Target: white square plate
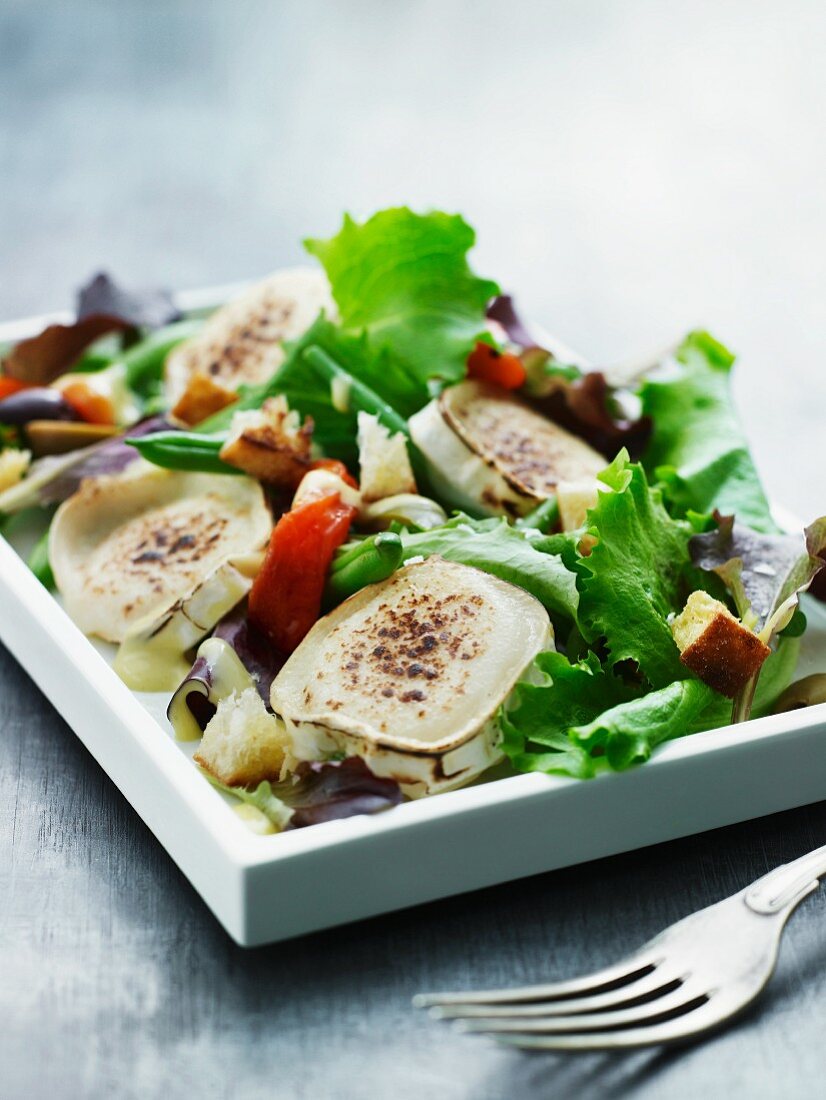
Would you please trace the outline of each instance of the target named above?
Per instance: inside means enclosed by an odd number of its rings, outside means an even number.
[[[361,816],[272,836],[253,835],[189,760],[190,749],[175,742],[165,715],[167,696],[132,694],[109,667],[114,648],[90,642],[24,565],[25,533],[9,542],[0,537],[0,638],[69,724],[173,858],[232,937],[242,946],[258,945],[442,897],[605,856],[817,801],[826,797],[826,709],[824,705],[699,734],[663,745],[644,767],[584,782],[535,774],[513,776],[402,805],[375,816]],[[826,669],[826,610],[807,600],[808,624],[798,674]],[[64,316],[48,316],[0,327],[0,341],[19,339]],[[184,310],[207,308],[225,299],[230,288],[181,296]]]

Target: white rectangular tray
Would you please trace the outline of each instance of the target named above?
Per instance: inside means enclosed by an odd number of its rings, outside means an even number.
[[[817,801],[826,797],[826,705],[711,731],[666,744],[641,768],[584,782],[535,774],[510,777],[399,806],[378,815],[356,817],[272,836],[254,836],[190,761],[186,747],[175,742],[165,716],[166,696],[135,696],[109,667],[110,650],[87,639],[34,577],[11,544],[0,537],[0,637],[154,833],[231,936],[241,945],[253,946],[501,882],[586,861]],[[799,674],[826,668],[826,612],[811,600]],[[45,317],[0,328],[0,341],[20,338],[43,326]],[[207,292],[182,300],[188,309],[222,300],[223,292]],[[13,539],[22,552],[26,539]]]

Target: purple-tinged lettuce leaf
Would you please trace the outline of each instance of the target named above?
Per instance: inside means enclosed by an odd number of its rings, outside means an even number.
[[[78,291],[77,314],[78,320],[97,315],[117,318],[129,328],[134,329],[144,328],[155,329],[180,319],[181,315],[170,293],[162,289],[127,290],[121,286],[107,273],[100,272]]]
[[[516,310],[512,297],[500,294],[488,305],[487,317],[498,325],[519,351],[528,372],[528,382],[525,393],[540,412],[583,439],[611,461],[624,446],[635,459],[644,451],[651,433],[651,420],[628,407],[640,404],[629,392],[610,385],[605,374],[601,371],[567,363],[565,351],[556,347],[554,339],[524,320]]]
[[[733,596],[741,619],[751,610],[754,616],[753,627],[758,632],[762,630],[782,605],[807,588],[824,565],[823,555],[826,550],[826,517],[821,517],[804,530],[803,536],[761,534],[729,517],[718,516],[718,529],[694,536],[689,542],[689,551],[695,566],[720,576]]]
[[[364,814],[371,814],[389,809],[401,802],[403,797],[398,784],[393,780],[375,776],[360,757],[352,757],[338,762],[301,764],[294,777],[274,784],[264,780],[254,789],[225,785],[204,771],[213,786],[255,807],[269,819],[279,832]]]
[[[824,566],[823,555],[826,550],[826,517],[822,517],[805,529],[804,537],[760,534],[717,513],[718,529],[693,537],[688,547],[694,565],[721,578],[731,594],[743,624],[756,632],[765,645],[769,645],[775,635],[789,625],[798,606],[800,593],[806,590]],[[759,671],[736,695],[732,709],[732,722],[746,721],[752,712],[756,688],[763,680]]]
[[[512,295],[498,295],[489,302],[486,311],[486,317],[501,327],[509,341],[522,351],[535,348],[547,351],[552,357],[556,358],[552,348],[548,346],[550,342],[545,335],[531,328],[517,312]]]
[[[268,708],[270,704],[270,690],[274,679],[284,664],[285,657],[277,651],[263,633],[250,623],[247,616],[247,602],[243,601],[224,617],[215,628],[212,636],[224,641],[231,646],[253,680],[258,691]]]
[[[622,413],[617,392],[609,384],[604,374],[599,371],[589,371],[574,381],[560,379],[553,392],[533,402],[540,412],[583,439],[611,461],[624,446],[632,458],[638,458],[644,451],[651,434],[651,419],[646,416],[631,417]]]
[[[290,827],[297,828],[362,814],[376,813],[401,803],[403,796],[396,780],[375,776],[361,757],[350,757],[338,762],[301,764],[297,770],[298,782],[294,785],[285,780],[277,786],[278,794],[293,811]]]
[[[53,324],[46,327],[41,333],[18,342],[3,359],[2,372],[9,377],[31,385],[46,386],[70,369],[88,347],[103,336],[128,329],[129,325],[119,318],[94,314],[68,324]]]
[[[84,479],[120,473],[140,457],[135,448],[125,443],[125,434],[63,455],[47,456],[33,462],[25,478],[0,494],[0,514],[12,514],[26,508],[61,503],[75,493]],[[162,430],[172,430],[173,426],[162,417],[152,417],[129,429],[127,434],[131,437]]]

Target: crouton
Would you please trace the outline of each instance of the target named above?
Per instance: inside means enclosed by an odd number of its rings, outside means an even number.
[[[220,451],[221,459],[263,482],[291,490],[295,489],[311,465],[311,451],[312,421],[308,418],[301,424],[298,414],[290,411],[285,398],[280,396],[266,401],[260,410],[238,411],[232,420],[228,439]]]
[[[358,415],[358,438],[360,473],[360,486],[362,498],[365,503],[404,493],[417,493],[416,484],[409,458],[405,436],[400,432],[391,435],[388,429],[380,423],[377,417],[361,411]]]
[[[680,651],[682,663],[715,690],[729,697],[734,697],[747,681],[756,674],[770,653],[770,649],[750,630],[745,627],[722,603],[703,591],[695,591],[690,596],[683,610],[672,623],[672,634]]]
[[[235,692],[219,702],[216,712],[207,725],[198,751],[193,758],[221,782],[227,785],[254,786],[264,780],[278,780],[291,744],[284,724],[267,710],[256,688],[251,686],[239,693]]]
[[[237,400],[238,395],[205,373],[198,371],[190,375],[186,388],[171,411],[173,416],[189,425],[196,425]]]
[[[0,492],[10,488],[21,480],[27,472],[31,459],[31,452],[23,450],[9,448],[0,452]]]

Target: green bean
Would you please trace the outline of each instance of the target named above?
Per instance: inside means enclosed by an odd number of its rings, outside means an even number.
[[[90,351],[83,355],[71,368],[71,373],[95,373],[104,370],[117,361],[118,357],[115,353],[107,353],[100,351]]]
[[[242,474],[241,470],[225,462],[218,455],[226,440],[225,434],[206,435],[190,432],[162,431],[139,437],[127,437],[125,442],[135,447],[146,460],[158,466],[169,469],[211,473]]]
[[[542,501],[539,505],[526,515],[516,520],[515,526],[522,528],[536,529],[544,533],[548,533],[554,530],[559,522],[559,510],[557,498],[552,497]]]
[[[325,601],[328,606],[336,605],[368,585],[380,582],[391,576],[401,564],[403,555],[403,544],[400,535],[390,531],[382,532],[363,541],[357,548],[357,554],[351,548],[346,551],[339,562],[334,561],[325,589]]]
[[[362,411],[377,417],[381,423],[391,431],[402,433],[406,438],[411,464],[420,492],[429,487],[429,478],[425,458],[410,438],[408,422],[401,416],[371,388],[353,376],[320,347],[313,344],[303,352],[304,359],[315,368],[331,385],[338,379],[346,390],[348,405],[356,411]]]
[[[331,384],[338,378],[346,389],[348,405],[358,411],[362,411],[376,416],[389,429],[394,432],[400,432],[409,438],[409,430],[407,422],[386,402],[372,389],[349,373],[318,345],[312,345],[303,351],[303,358],[310,364]]]
[[[140,394],[160,384],[164,365],[168,354],[175,346],[199,332],[203,324],[200,320],[185,320],[171,324],[159,329],[123,353],[121,359],[126,369],[126,381],[130,389]]]

